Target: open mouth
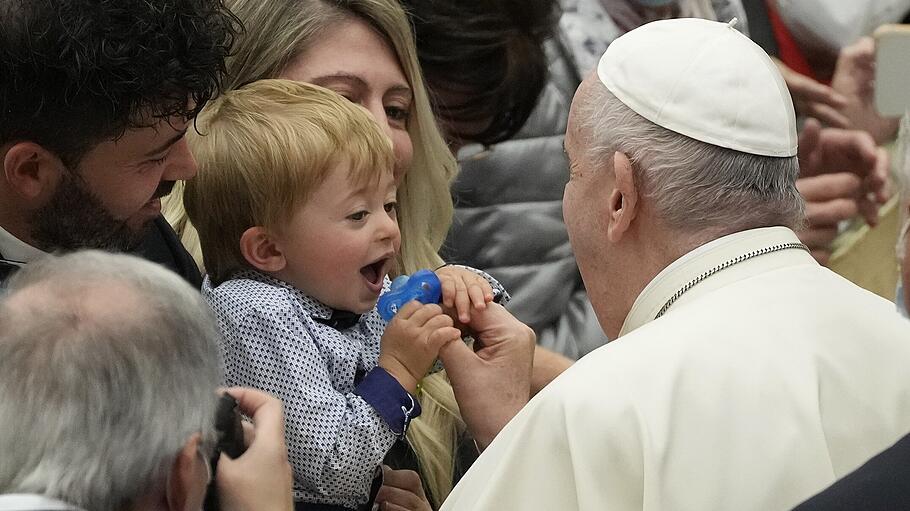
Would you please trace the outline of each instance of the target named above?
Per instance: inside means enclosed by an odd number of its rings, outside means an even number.
[[[384,278],[388,272],[389,265],[392,261],[391,256],[385,256],[378,260],[361,268],[360,272],[366,280],[371,290],[378,293],[382,288]]]

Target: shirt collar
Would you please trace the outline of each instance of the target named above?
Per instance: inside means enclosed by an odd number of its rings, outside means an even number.
[[[256,270],[249,269],[237,272],[230,277],[233,279],[247,279],[265,283],[283,289],[298,302],[303,310],[312,317],[321,320],[323,323],[330,320],[336,310],[307,295],[292,285],[281,280]],[[389,289],[391,281],[388,276],[385,276],[383,286],[383,293]],[[204,286],[211,287],[211,282],[208,276],[206,276]],[[367,316],[370,313],[366,313],[361,316]]]
[[[785,227],[768,227],[744,231],[728,235],[709,242],[684,255],[662,270],[644,289],[636,299],[621,329],[620,337],[654,320],[660,310],[670,299],[695,278],[719,265],[729,262],[753,251],[789,243],[800,243],[793,231]],[[800,264],[817,264],[809,254],[802,250],[785,250],[764,255],[730,266],[708,277],[681,295],[670,310],[671,312],[682,304],[706,293],[728,284],[772,269]]]
[[[80,509],[58,500],[39,495],[27,494],[8,494],[4,495],[0,495],[0,511],[80,511]]]
[[[45,256],[46,252],[40,250],[24,242],[11,234],[0,226],[0,253],[4,259],[24,263],[32,262]]]
[[[264,283],[284,289],[288,294],[292,296],[311,317],[318,318],[326,320],[331,318],[333,310],[332,308],[307,295],[292,285],[286,282],[256,270],[243,270],[233,275],[232,278],[237,278],[248,279]]]

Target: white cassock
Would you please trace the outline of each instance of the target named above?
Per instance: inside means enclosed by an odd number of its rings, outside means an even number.
[[[641,293],[625,321],[620,338],[584,357],[539,394],[507,425],[449,496],[442,510],[693,510],[789,510],[910,432],[910,323],[896,313],[893,304],[856,286],[816,263],[805,250],[790,248],[799,241],[790,229],[775,227],[747,231],[720,238],[684,256],[662,271]],[[680,296],[658,320],[654,318],[674,296]]]

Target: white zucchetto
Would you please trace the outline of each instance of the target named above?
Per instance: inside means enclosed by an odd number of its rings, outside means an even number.
[[[795,112],[789,91],[776,65],[762,49],[733,27],[733,23],[723,23],[691,18],[653,21],[612,41],[596,69],[600,80],[620,101],[643,117],[665,128],[703,142],[751,154],[779,157],[789,157],[797,155],[797,136]]]

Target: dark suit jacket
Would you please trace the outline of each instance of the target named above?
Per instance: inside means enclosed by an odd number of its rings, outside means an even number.
[[[886,511],[910,509],[910,435],[903,438],[890,448],[878,455],[819,494],[795,508],[794,511]]]
[[[133,254],[163,265],[180,275],[196,289],[201,289],[202,278],[195,262],[179,240],[175,232],[162,215],[154,220],[148,233],[139,246],[134,250]]]
[[[132,253],[138,256],[167,267],[181,276],[195,288],[200,290],[202,281],[200,273],[193,259],[180,242],[175,233],[162,215],[153,221],[147,234],[140,244]],[[8,265],[0,265],[0,282],[4,281],[16,268]]]

